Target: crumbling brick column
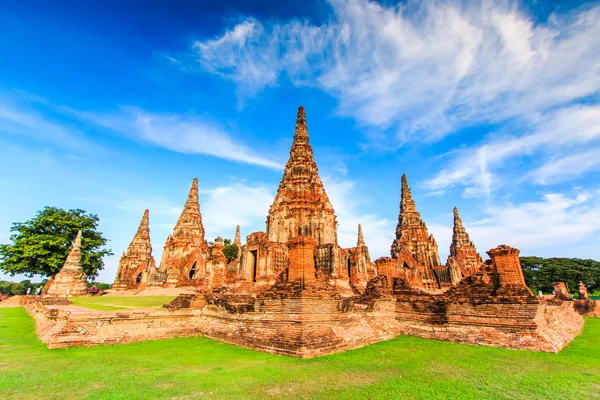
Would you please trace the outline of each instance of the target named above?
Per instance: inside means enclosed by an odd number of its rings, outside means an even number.
[[[497,279],[497,290],[500,292],[508,292],[515,295],[521,294],[534,296],[532,291],[527,287],[522,269],[520,263],[519,257],[520,251],[507,245],[501,245],[488,251],[487,253],[492,261]]]
[[[317,242],[314,238],[305,236],[299,236],[292,239],[288,242],[289,250],[289,258],[288,281],[301,281],[310,282],[316,280],[315,271],[314,253]]]
[[[520,263],[519,256],[520,252],[518,249],[505,245],[501,245],[488,251],[487,253],[495,266],[499,281],[499,286],[516,285],[526,286],[524,275]]]

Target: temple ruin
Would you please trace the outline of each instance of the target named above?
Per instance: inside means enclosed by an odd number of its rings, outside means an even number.
[[[114,290],[144,290],[148,288],[192,288],[194,293],[180,296],[160,311],[112,312],[75,317],[57,310],[50,314],[46,305],[34,304],[28,308],[37,317],[39,337],[51,347],[129,342],[157,338],[201,335],[258,350],[299,357],[309,357],[351,349],[404,334],[449,341],[521,349],[557,352],[582,330],[583,319],[567,300],[547,301],[534,295],[526,285],[519,260],[519,250],[503,244],[488,251],[489,260],[484,261],[470,239],[455,207],[452,243],[446,265],[441,264],[437,244],[418,211],[405,174],[401,179],[400,210],[390,256],[372,261],[359,224],[356,247],[343,248],[338,244],[337,217],[320,178],[310,143],[304,107],[299,107],[289,158],[275,198],[268,212],[265,231],[250,233],[242,246],[239,225],[233,242],[240,247],[235,260],[225,258],[223,239],[217,238],[212,245],[206,240],[198,198],[198,180],[194,179],[186,203],[172,234],[166,240],[160,265],[156,267],[151,252],[147,210],[130,246],[120,259]]]
[[[87,295],[87,276],[83,271],[81,264],[81,250],[82,232],[80,229],[77,234],[76,238],[64,264],[60,271],[49,280],[44,289],[43,293],[48,296],[60,297]]]

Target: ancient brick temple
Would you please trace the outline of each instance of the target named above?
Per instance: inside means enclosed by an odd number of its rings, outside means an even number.
[[[241,247],[236,259],[228,260],[223,253],[224,242],[218,237],[211,246],[206,240],[198,198],[198,181],[194,179],[185,207],[171,235],[167,239],[159,269],[153,264],[146,213],[131,245],[121,259],[114,289],[143,289],[147,287],[182,287],[195,289],[195,294],[181,295],[160,312],[79,316],[49,314],[42,309],[34,310],[44,328],[42,338],[51,348],[77,344],[118,343],[156,338],[202,335],[247,347],[269,352],[300,357],[310,357],[358,347],[404,334],[457,342],[557,352],[580,332],[584,322],[568,299],[547,300],[535,296],[526,285],[516,249],[503,245],[488,251],[489,260],[483,261],[462,224],[458,211],[454,208],[454,231],[447,265],[441,265],[437,244],[417,210],[406,176],[402,175],[400,207],[395,239],[391,246],[391,256],[372,261],[359,224],[356,247],[343,248],[338,245],[336,216],[319,175],[309,138],[304,108],[300,107],[289,157],[276,195],[267,215],[265,231],[251,233],[242,247],[239,225],[233,242]],[[59,324],[48,330],[47,324]]]
[[[453,235],[450,249],[450,253],[446,263],[450,274],[451,282],[454,285],[464,278],[475,274],[479,268],[483,263],[483,259],[481,258],[462,223],[456,206],[453,211],[454,213],[454,220]]]
[[[154,257],[152,255],[152,248],[150,239],[149,218],[149,210],[145,210],[141,223],[135,235],[126,252],[121,256],[113,288],[116,290],[137,288],[144,287],[155,272],[156,269]]]
[[[81,265],[81,249],[82,231],[79,230],[71,250],[63,266],[59,272],[49,280],[43,292],[46,296],[64,297],[68,295],[74,296],[78,296],[87,294],[87,276],[83,271]]]

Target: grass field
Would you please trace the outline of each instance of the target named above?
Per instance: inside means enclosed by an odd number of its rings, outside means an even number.
[[[455,399],[513,399],[600,398],[600,319],[587,319],[584,333],[559,354],[540,353],[455,344],[405,336],[348,352],[306,360],[270,355],[225,344],[200,337],[97,347],[48,350],[38,340],[34,332],[34,322],[21,307],[0,309],[0,399],[130,399],[247,398],[376,399],[450,398]]]
[[[175,298],[175,296],[133,296],[129,297],[103,296],[93,297],[86,296],[82,297],[69,297],[69,299],[74,305],[99,310],[120,310],[132,308],[148,308],[159,307],[169,302]]]

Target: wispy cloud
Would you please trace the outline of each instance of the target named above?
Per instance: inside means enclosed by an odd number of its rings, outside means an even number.
[[[22,92],[16,92],[11,95],[0,92],[0,134],[20,135],[30,137],[43,142],[50,143],[73,149],[98,149],[102,147],[87,138],[82,132],[89,128],[90,123],[107,128],[129,138],[181,153],[208,155],[241,163],[251,164],[277,170],[283,170],[283,164],[259,153],[235,138],[217,122],[193,114],[151,113],[135,107],[124,107],[114,113],[106,114],[80,111],[64,106],[52,104],[42,98]]]
[[[74,112],[79,116],[130,138],[181,153],[196,154],[203,154],[242,163],[252,164],[276,170],[283,170],[283,164],[263,156],[234,138],[224,129],[216,123],[204,119],[195,115],[185,114],[152,113],[133,107],[124,107],[121,111],[111,114],[103,114]]]
[[[533,121],[528,133],[517,135],[493,135],[481,144],[454,152],[447,163],[448,167],[443,169],[424,185],[435,192],[454,186],[464,186],[466,195],[490,195],[492,190],[506,183],[507,165],[523,157],[528,157],[527,164],[533,171],[524,173],[520,170],[521,179],[528,179],[540,184],[560,181],[578,176],[594,169],[599,165],[598,156],[600,152],[600,105],[578,105],[564,108],[542,115],[532,116]],[[496,171],[501,171],[505,174],[502,179],[494,179]]]
[[[540,200],[513,205],[509,204],[488,210],[488,218],[471,224],[469,231],[473,240],[485,250],[505,242],[519,248],[530,250],[551,248],[577,242],[591,235],[600,231],[600,199],[598,191],[579,191],[571,196],[559,193],[553,193],[545,194]]]
[[[534,181],[540,184],[550,184],[565,181],[571,178],[580,176],[588,172],[600,170],[600,148],[594,148],[590,150],[574,153],[564,157],[554,158],[532,171],[530,175]]]
[[[370,250],[370,253],[373,259],[384,256],[389,256],[391,244],[394,238],[395,222],[394,220],[382,217],[372,212],[364,212],[365,206],[364,201],[354,194],[357,193],[356,182],[348,179],[341,179],[329,176],[325,176],[323,180],[326,191],[335,210],[338,222],[338,241],[341,247],[347,248],[356,246],[358,230],[358,224],[362,224],[365,241]]]
[[[434,140],[468,125],[484,121],[500,121],[515,117],[524,117],[598,93],[600,83],[600,6],[580,8],[566,14],[553,14],[545,21],[538,21],[511,1],[467,2],[433,1],[412,1],[389,7],[365,0],[330,0],[334,13],[329,21],[319,26],[299,21],[272,23],[249,18],[215,38],[196,41],[193,47],[204,69],[236,82],[244,93],[255,93],[288,77],[295,85],[311,85],[322,89],[338,98],[340,112],[353,116],[360,123],[378,127],[392,133],[389,139],[397,144],[408,139]]]
[[[79,130],[65,123],[57,121],[45,115],[32,106],[30,101],[18,100],[24,95],[16,96],[10,96],[6,94],[0,94],[0,134],[4,134],[29,137],[45,143],[50,143],[63,147],[80,150],[93,148],[98,150],[99,146],[87,140]],[[40,104],[39,100],[34,102]]]
[[[236,225],[240,225],[244,237],[252,232],[265,230],[265,220],[270,206],[276,193],[272,189],[262,185],[249,185],[242,183],[236,182],[230,184],[200,191],[201,203],[201,209],[206,230],[209,239],[219,235],[233,239]]]
[[[466,229],[478,250],[485,257],[485,252],[501,244],[507,244],[520,249],[525,253],[556,253],[557,246],[568,246],[600,233],[600,190],[587,191],[580,189],[569,195],[558,193],[548,193],[532,201],[514,204],[508,203],[486,209],[482,218],[471,220],[468,212],[460,212]],[[452,233],[451,216],[448,217],[449,225],[431,224],[429,228],[436,238],[443,261],[447,255]]]

